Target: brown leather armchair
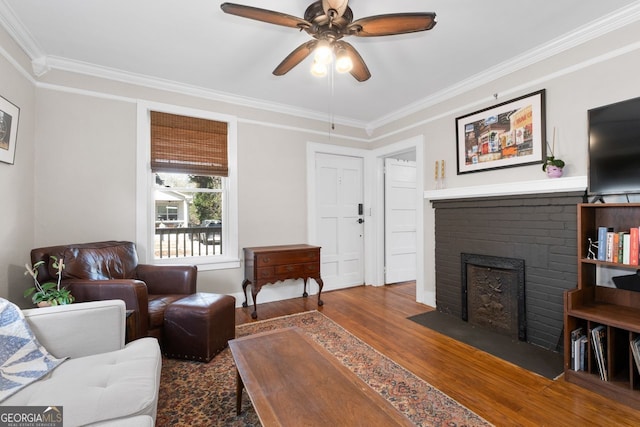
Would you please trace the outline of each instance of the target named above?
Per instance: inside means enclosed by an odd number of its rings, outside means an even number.
[[[70,290],[78,302],[112,299],[123,299],[128,310],[134,310],[136,318],[136,329],[134,339],[145,336],[152,336],[161,340],[165,308],[171,303],[196,292],[197,267],[193,265],[155,265],[139,264],[134,243],[125,241],[105,241],[101,242],[53,246],[33,249],[31,253],[31,262],[45,261],[38,269],[38,278],[41,283],[57,280],[56,271],[52,265],[51,255],[63,260],[65,267],[62,274],[62,284]]]

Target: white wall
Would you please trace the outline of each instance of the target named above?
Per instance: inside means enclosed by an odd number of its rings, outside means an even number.
[[[33,285],[23,274],[25,263],[29,261],[29,254],[34,238],[33,224],[34,220],[34,131],[36,115],[35,110],[35,90],[27,75],[20,73],[14,64],[16,60],[24,60],[21,51],[14,46],[6,34],[0,29],[0,95],[20,108],[14,165],[0,162],[0,212],[0,296],[6,298],[22,306],[29,302],[22,297],[24,289]]]
[[[103,240],[135,240],[136,154],[136,106],[132,103],[43,89],[37,92],[36,163],[35,243],[40,246]]]

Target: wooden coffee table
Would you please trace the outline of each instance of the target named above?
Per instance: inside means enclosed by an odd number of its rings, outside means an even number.
[[[332,426],[370,426],[415,425],[333,356],[298,328],[286,328],[252,335],[232,340],[229,344],[237,369],[237,414],[241,413],[242,389],[245,387],[263,426]]]

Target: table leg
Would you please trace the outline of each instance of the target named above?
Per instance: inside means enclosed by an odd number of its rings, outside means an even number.
[[[254,310],[251,315],[252,319],[257,319],[257,295],[260,290],[260,287],[259,287],[254,284],[253,286],[252,284],[252,295]]]
[[[321,294],[323,286],[323,281],[319,276],[316,278],[315,279],[319,286],[318,301],[318,306],[322,306],[323,305],[323,301],[321,299]]]
[[[304,278],[303,281],[304,282],[303,289],[303,294],[302,296],[306,298],[308,295],[307,290],[306,292],[308,278]]]
[[[248,307],[248,298],[246,290],[247,286],[251,283],[248,279],[245,279],[242,284],[243,291],[245,298],[245,300],[242,305],[244,307]]]
[[[237,378],[236,391],[237,395],[236,402],[237,406],[236,411],[237,415],[241,415],[242,399],[242,392],[244,387],[242,379],[238,370],[236,370]]]

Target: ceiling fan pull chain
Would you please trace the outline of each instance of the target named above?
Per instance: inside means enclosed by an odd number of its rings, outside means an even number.
[[[331,131],[335,130],[335,126],[333,109],[334,87],[334,71],[333,67],[330,67],[329,82],[330,88],[329,111],[330,127]],[[331,132],[330,135],[331,137]]]

